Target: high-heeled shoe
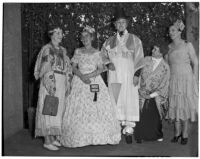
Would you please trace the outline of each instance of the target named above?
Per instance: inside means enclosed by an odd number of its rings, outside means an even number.
[[[182,138],[182,134],[178,135],[180,136],[174,136],[174,138],[170,141],[173,143],[174,143],[178,142],[179,138]]]
[[[186,145],[188,141],[188,138],[183,138],[182,136],[181,141],[181,143],[182,145]]]

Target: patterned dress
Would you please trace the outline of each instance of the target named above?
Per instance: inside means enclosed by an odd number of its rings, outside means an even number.
[[[95,78],[91,78],[91,84],[99,84],[100,91],[97,94],[97,102],[93,101],[94,97],[94,93],[90,91],[90,85],[83,83],[81,79],[77,76],[74,76],[72,83],[72,89],[70,94],[66,100],[66,111],[64,115],[63,122],[61,142],[65,147],[80,147],[88,145],[118,144],[121,139],[120,126],[118,121],[116,117],[115,110],[111,102],[110,96],[107,88],[101,76],[100,75]],[[100,57],[99,52],[96,52],[92,54],[81,53],[81,49],[77,49],[73,58],[72,57],[72,62],[77,63],[80,71],[84,74],[92,72],[96,70],[97,65],[101,65],[102,61]]]
[[[34,74],[36,79],[40,79],[40,87],[39,91],[37,107],[36,114],[36,121],[35,136],[41,136],[54,135],[58,136],[61,134],[61,130],[62,118],[65,107],[64,100],[65,102],[65,96],[69,90],[70,88],[69,75],[73,73],[70,71],[72,71],[69,58],[66,55],[66,51],[62,46],[58,49],[54,48],[52,44],[48,44],[43,47],[38,55],[35,67],[35,71]],[[50,94],[50,92],[53,92],[54,90],[55,92],[54,96],[58,97],[59,99],[58,111],[56,116],[44,115],[43,116],[42,112],[44,105],[45,96]]]
[[[169,112],[168,117],[173,120],[179,121],[180,119],[183,120],[191,119],[191,121],[195,121],[197,119],[198,105],[198,86],[194,76],[190,62],[192,62],[190,60],[189,51],[194,56],[195,52],[192,44],[188,42],[188,43],[184,42],[179,48],[173,48],[169,45],[168,59],[169,61],[171,75],[170,76],[169,97]]]
[[[140,121],[136,124],[134,136],[136,140],[148,140],[150,141],[159,139],[163,137],[162,126],[162,120],[166,115],[167,108],[168,104],[167,105],[168,92],[169,82],[170,72],[168,64],[162,59],[153,59],[152,57],[146,56],[144,60],[145,64],[141,72],[141,79],[139,91],[140,97]],[[149,99],[149,95],[156,92],[158,96]],[[156,60],[157,62],[154,61]]]

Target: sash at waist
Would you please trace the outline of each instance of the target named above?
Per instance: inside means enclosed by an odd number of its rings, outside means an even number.
[[[54,73],[65,75],[66,75],[66,73],[61,71],[55,70],[54,69]]]

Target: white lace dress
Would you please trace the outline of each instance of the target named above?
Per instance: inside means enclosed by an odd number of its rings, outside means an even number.
[[[81,81],[79,77],[75,76],[72,81],[72,88],[71,93],[66,100],[66,109],[63,120],[61,143],[66,147],[80,147],[88,145],[118,144],[121,139],[120,124],[117,119],[115,110],[111,103],[110,95],[109,94],[108,89],[105,84],[101,76],[100,75],[95,78],[91,79],[92,83],[99,84],[100,92],[97,93],[97,101],[95,102],[93,101],[94,93],[90,92],[90,85],[86,84]],[[77,49],[73,58],[72,57],[72,62],[77,63],[79,68],[82,73],[88,73],[93,72],[102,61],[100,57],[99,52],[92,54],[84,54],[78,49]]]

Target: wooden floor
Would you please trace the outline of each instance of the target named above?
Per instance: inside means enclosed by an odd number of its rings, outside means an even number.
[[[164,141],[162,142],[144,142],[141,144],[137,144],[135,141],[131,144],[126,144],[126,143],[123,137],[119,145],[90,146],[86,146],[81,148],[66,148],[62,147],[59,151],[55,152],[49,151],[42,147],[43,142],[41,138],[31,138],[31,136],[27,129],[22,130],[18,133],[4,141],[3,146],[3,155],[8,156],[74,156],[78,157],[83,156],[103,157],[108,156],[112,157],[141,156],[174,156],[181,157],[198,156],[198,123],[191,124],[190,134],[189,141],[187,145],[182,145],[179,143],[170,143],[170,140],[173,136],[173,125],[163,121]]]

